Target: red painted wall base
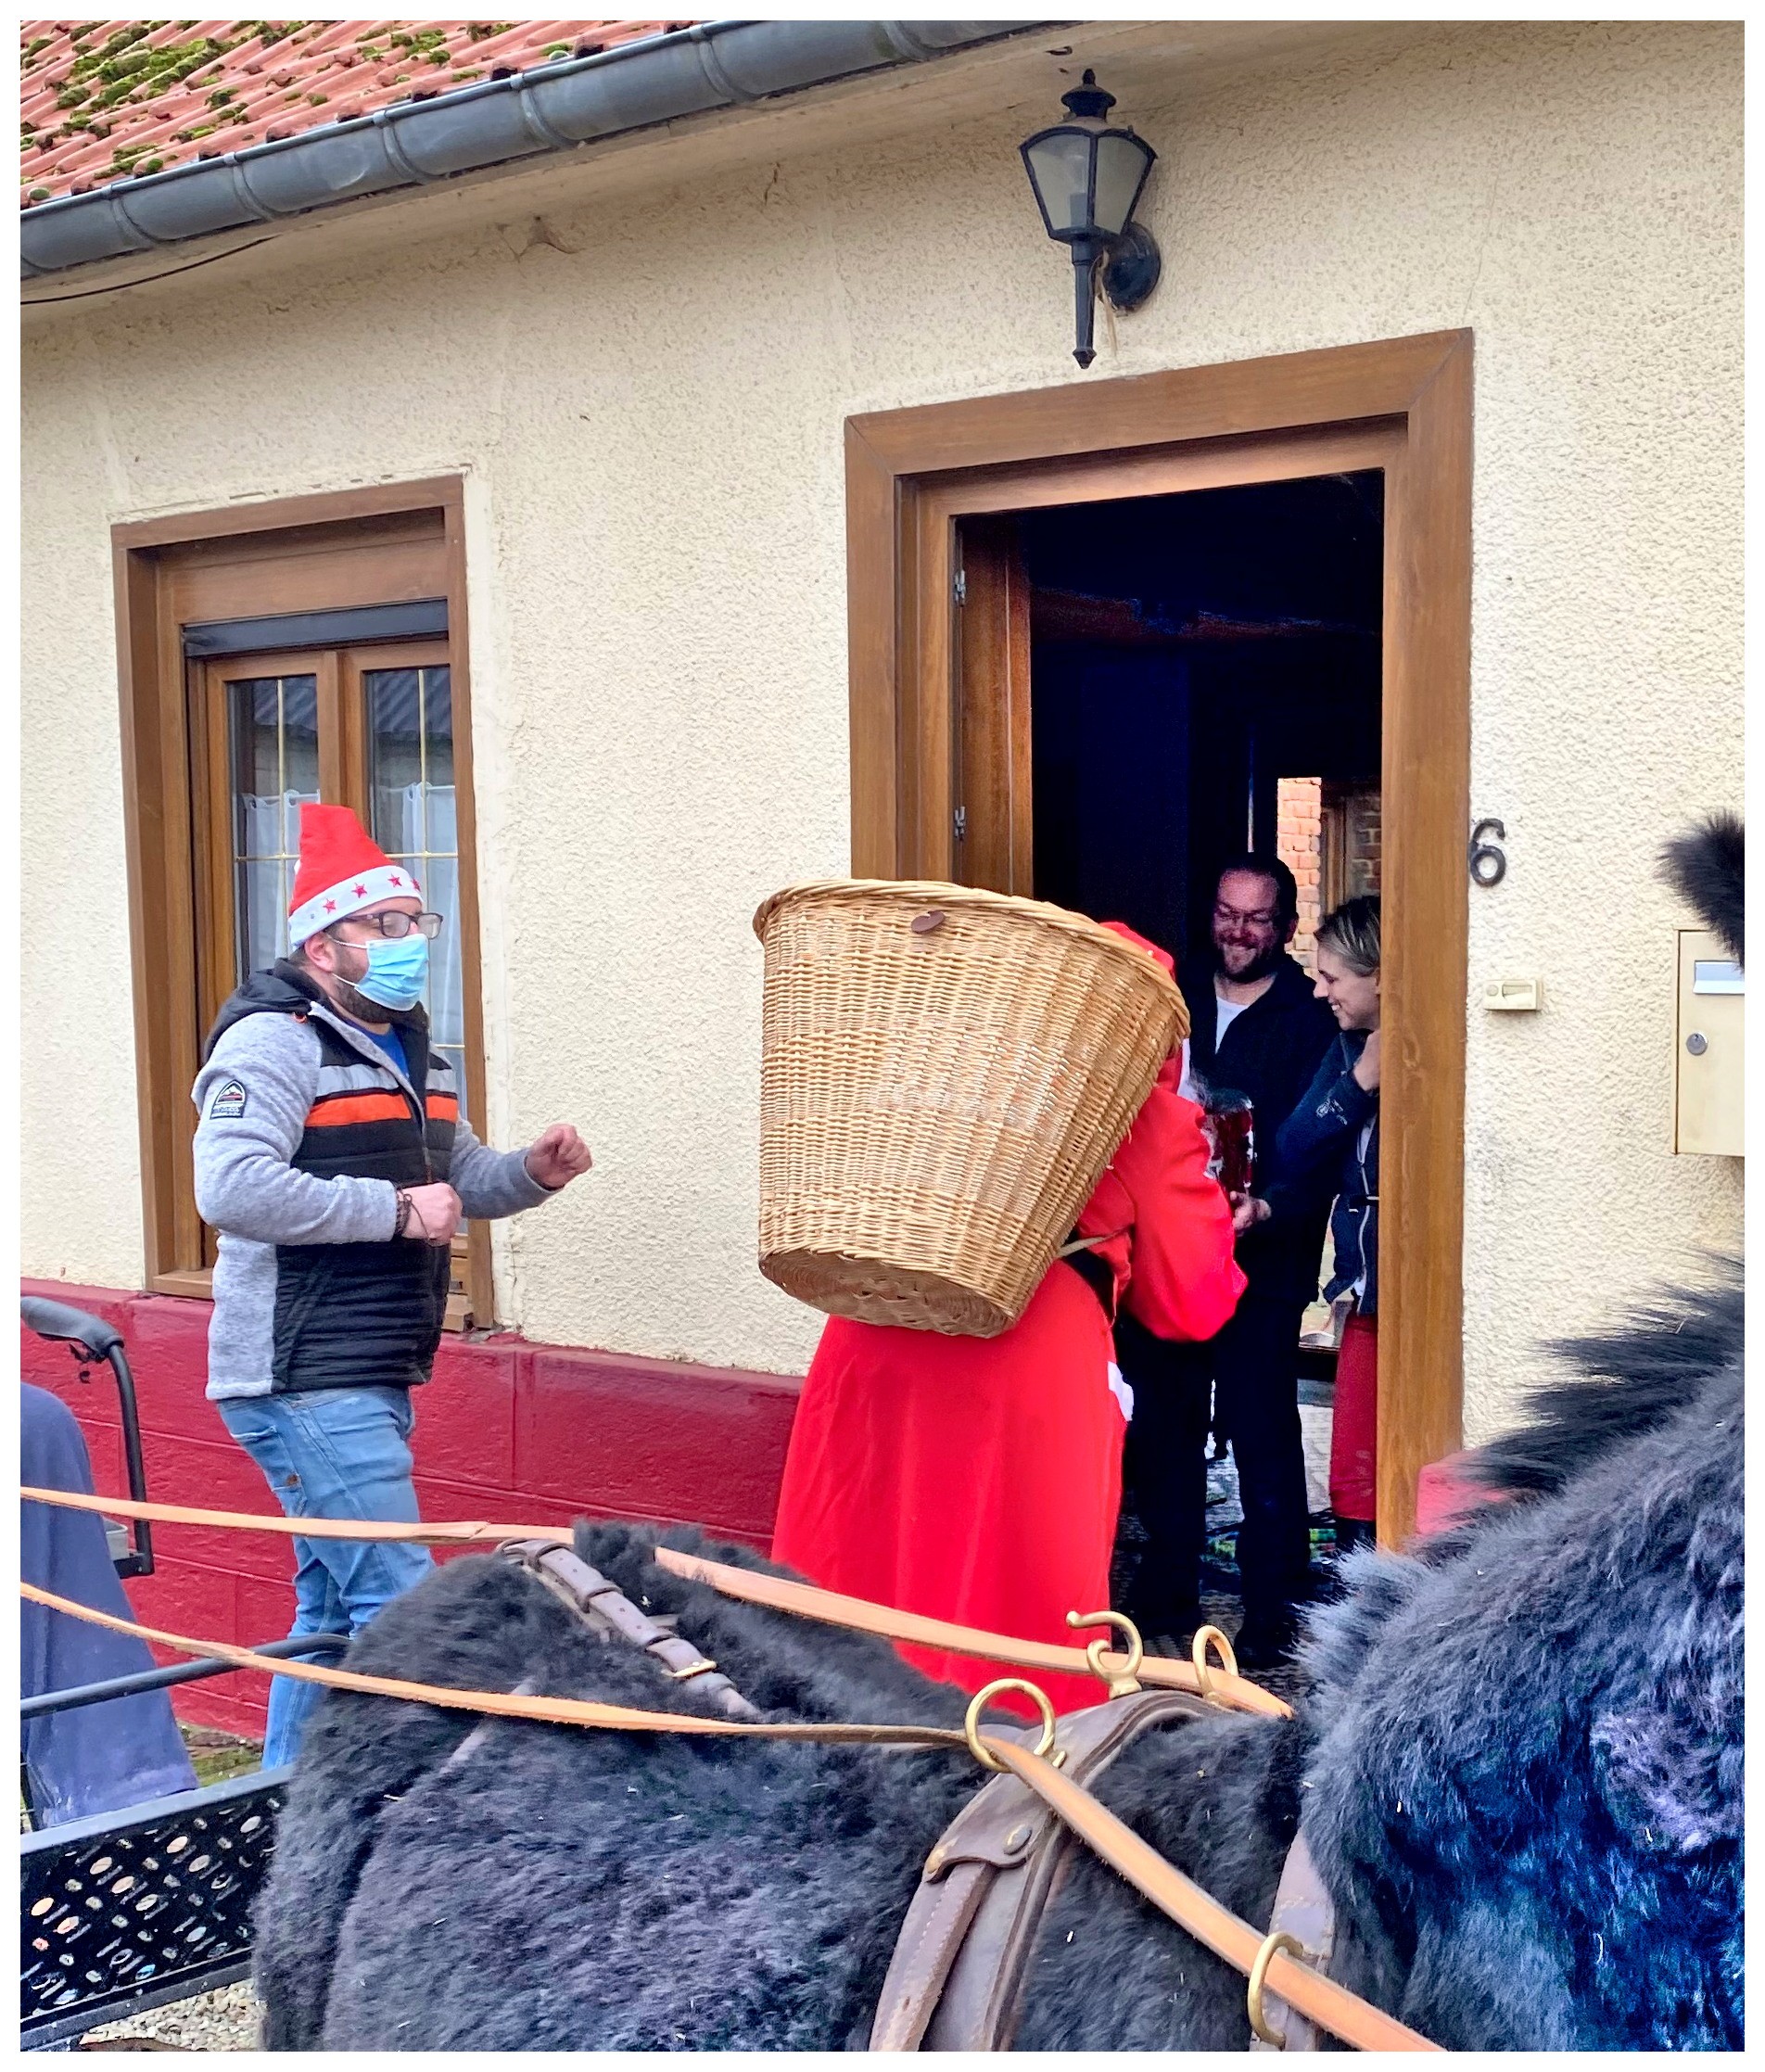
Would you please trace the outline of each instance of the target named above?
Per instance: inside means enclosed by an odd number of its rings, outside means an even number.
[[[472,1341],[444,1338],[431,1382],[416,1392],[416,1483],[425,1517],[567,1524],[579,1516],[699,1525],[767,1552],[799,1382],[792,1379],[529,1343],[510,1333]],[[23,1289],[99,1315],[122,1331],[139,1397],[148,1496],[153,1500],[270,1515],[275,1509],[260,1470],[230,1436],[205,1394],[209,1303],[32,1280]],[[155,1530],[156,1574],[128,1585],[138,1617],[169,1630],[250,1645],[284,1634],[292,1621],[292,1554],[286,1541],[267,1535],[161,1525]],[[70,1351],[22,1331],[22,1377],[58,1394],[81,1420],[100,1492],[121,1494],[126,1488],[116,1389],[102,1365],[83,1385]],[[181,1719],[256,1736],[262,1733],[267,1679],[243,1672],[184,1687],[173,1698]]]

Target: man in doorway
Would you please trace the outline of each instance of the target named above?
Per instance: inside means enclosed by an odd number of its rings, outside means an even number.
[[[463,1217],[503,1216],[539,1204],[590,1167],[590,1153],[573,1126],[553,1124],[524,1150],[498,1153],[482,1145],[463,1117],[449,1060],[432,1046],[423,1008],[428,946],[443,918],[425,910],[412,874],[379,850],[347,807],[304,804],[288,926],[292,955],[248,977],[220,1011],[196,1085],[195,1183],[198,1213],[219,1231],[207,1392],[234,1437],[256,1461],[288,1516],[415,1522],[411,1390],[429,1379],[451,1286],[451,1243]],[[357,1630],[428,1570],[430,1556],[419,1545],[296,1538],[294,1634]],[[319,1686],[279,1677],[271,1684],[265,1767],[291,1762]]]
[[[1199,1100],[1237,1092],[1251,1102],[1255,1164],[1245,1194],[1234,1201],[1238,1260],[1250,1283],[1231,1321],[1206,1344],[1182,1347],[1155,1339],[1129,1320],[1118,1330],[1118,1361],[1136,1395],[1126,1464],[1148,1543],[1129,1607],[1143,1631],[1182,1638],[1200,1621],[1200,1567],[1205,1527],[1205,1449],[1212,1392],[1216,1427],[1232,1444],[1243,1516],[1237,1548],[1245,1616],[1235,1647],[1243,1667],[1266,1669],[1285,1659],[1295,1634],[1296,1608],[1310,1594],[1309,1511],[1298,1403],[1298,1343],[1302,1312],[1316,1294],[1327,1211],[1306,1191],[1289,1201],[1275,1155],[1276,1134],[1304,1093],[1336,1034],[1335,1023],[1289,950],[1298,922],[1297,883],[1278,858],[1250,853],[1228,860],[1216,878],[1209,953],[1184,965],[1178,979],[1191,1015],[1188,1069]]]

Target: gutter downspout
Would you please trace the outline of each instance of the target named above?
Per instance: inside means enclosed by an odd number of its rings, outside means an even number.
[[[372,115],[39,205],[21,212],[21,272],[26,281],[103,261],[171,246],[230,229],[285,219],[359,197],[441,182],[457,174],[580,146],[678,120],[936,57],[1053,24],[1001,21],[815,22],[774,20],[707,23],[377,111]]]

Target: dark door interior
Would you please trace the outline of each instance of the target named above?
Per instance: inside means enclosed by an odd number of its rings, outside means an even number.
[[[1301,876],[1307,922],[1349,893],[1378,888],[1384,477],[1372,472],[1071,505],[963,524],[964,809],[958,852],[964,877],[1128,923],[1180,957],[1205,935],[1213,867],[1236,850],[1279,847]],[[994,682],[988,708],[1018,716],[999,740],[969,724],[977,672]],[[1011,858],[1007,822],[1028,858]],[[1010,679],[1007,699],[997,696],[1000,670]]]

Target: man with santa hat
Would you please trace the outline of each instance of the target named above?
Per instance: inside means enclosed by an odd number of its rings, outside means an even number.
[[[288,925],[290,956],[249,976],[220,1010],[196,1084],[195,1184],[198,1213],[219,1232],[207,1393],[290,1516],[414,1521],[411,1388],[429,1379],[451,1282],[451,1242],[463,1219],[506,1215],[539,1204],[590,1167],[590,1153],[573,1126],[553,1124],[523,1151],[493,1152],[462,1117],[451,1063],[432,1044],[423,1007],[429,947],[443,917],[425,910],[413,872],[384,855],[347,807],[304,804]],[[421,1546],[296,1538],[296,1634],[357,1630],[431,1566]],[[319,1686],[273,1680],[264,1760],[269,1768],[292,1761]]]

